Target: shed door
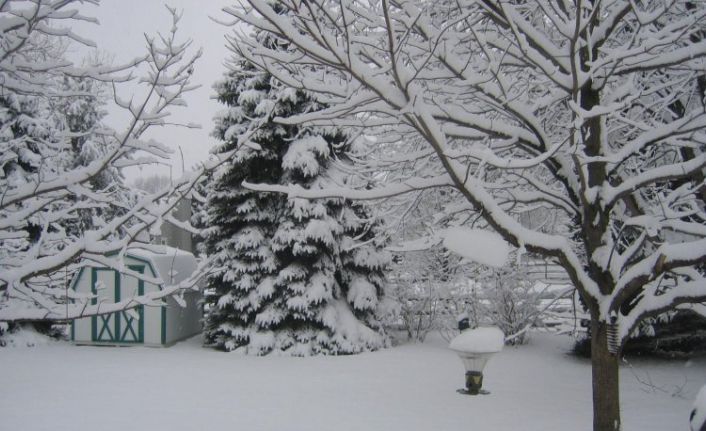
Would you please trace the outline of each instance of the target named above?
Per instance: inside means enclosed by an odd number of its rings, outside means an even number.
[[[144,343],[144,305],[132,309],[93,317],[92,324],[92,338],[94,342],[121,343]],[[135,277],[119,273],[115,270],[94,268],[92,272],[92,290],[97,297],[94,303],[103,301],[109,303],[117,302],[130,297],[144,294],[144,282]],[[144,273],[144,266],[129,266],[132,270],[140,273]]]

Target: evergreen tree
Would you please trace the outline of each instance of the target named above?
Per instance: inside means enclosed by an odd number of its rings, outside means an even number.
[[[389,259],[377,237],[378,224],[369,220],[369,210],[363,206],[338,199],[288,199],[286,195],[251,191],[242,187],[242,182],[281,184],[295,183],[308,188],[322,187],[341,175],[331,162],[349,150],[344,134],[332,129],[277,124],[271,119],[320,109],[317,103],[304,93],[285,86],[240,59],[216,88],[219,100],[229,108],[217,117],[214,135],[224,142],[215,150],[220,153],[236,150],[232,161],[215,173],[208,189],[205,237],[205,250],[215,261],[207,286],[205,327],[207,344],[228,351],[243,347],[247,354],[263,355],[272,352],[301,356],[316,354],[350,354],[382,347],[387,342],[375,315],[383,290],[383,273]]]

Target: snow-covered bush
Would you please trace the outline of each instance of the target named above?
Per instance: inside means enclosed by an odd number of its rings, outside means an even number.
[[[389,294],[399,305],[396,323],[406,334],[409,340],[424,341],[429,332],[438,331],[449,335],[457,330],[457,318],[461,313],[470,312],[472,320],[476,321],[479,317],[477,313],[473,313],[474,302],[466,288],[468,286],[459,257],[450,253],[442,247],[435,245],[419,251],[397,251],[391,269]],[[428,210],[422,203],[414,212]],[[412,222],[406,224],[406,229],[411,230]]]
[[[645,319],[633,333],[623,348],[623,354],[631,356],[651,356],[669,359],[685,359],[701,355],[706,352],[706,317],[690,308],[686,308],[666,312],[652,318]],[[580,356],[590,356],[590,332],[585,337],[578,339],[574,349],[575,353]]]
[[[66,339],[67,333],[67,325],[58,324],[54,324],[46,322],[34,322],[14,323],[0,322],[0,347],[33,347],[48,344],[62,339]]]
[[[478,307],[472,296],[464,292],[463,286],[451,286],[431,281],[407,283],[403,280],[392,280],[390,294],[399,305],[396,316],[397,325],[406,333],[407,339],[423,342],[430,332],[439,331],[444,338],[449,339],[458,332],[458,317],[464,313],[474,320],[473,326],[477,326],[478,313],[468,312]]]
[[[465,315],[471,327],[490,325],[499,327],[507,336],[507,344],[524,344],[527,339],[527,333],[530,328],[541,328],[554,331],[567,331],[566,327],[578,325],[575,321],[571,299],[572,289],[566,285],[556,286],[539,281],[529,274],[526,262],[517,262],[514,257],[501,268],[488,267],[462,260],[440,247],[434,247],[424,251],[400,253],[396,256],[391,278],[391,295],[399,304],[398,322],[409,338],[422,341],[430,331],[439,331],[444,338],[449,340],[458,334],[459,315]]]
[[[501,268],[483,268],[476,273],[476,281],[479,285],[478,289],[481,293],[484,318],[494,325],[500,328],[507,337],[508,344],[525,344],[527,331],[531,327],[541,325],[540,314],[542,298],[542,291],[536,288],[536,282],[528,278],[525,267],[514,262]]]

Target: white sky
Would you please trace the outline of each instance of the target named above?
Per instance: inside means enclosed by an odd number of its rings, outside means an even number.
[[[154,128],[148,136],[166,144],[175,150],[180,146],[184,154],[184,164],[187,169],[208,158],[208,151],[216,142],[210,135],[214,113],[224,107],[212,99],[214,93],[212,86],[215,81],[220,79],[225,70],[224,62],[229,56],[224,37],[233,30],[213,21],[210,17],[229,21],[229,16],[220,11],[223,7],[232,4],[233,0],[102,0],[99,7],[86,7],[82,13],[95,17],[100,21],[100,25],[82,25],[76,28],[75,32],[94,41],[100,50],[114,56],[113,64],[119,64],[144,53],[144,33],[155,34],[157,30],[167,34],[171,26],[171,17],[163,4],[168,4],[184,12],[177,35],[181,35],[181,41],[191,37],[193,41],[193,53],[201,46],[203,53],[194,70],[193,81],[202,87],[186,95],[187,108],[174,108],[172,120],[188,123],[193,122],[201,125],[202,129],[191,129],[170,127]],[[140,171],[135,170],[126,172],[128,179],[139,176],[147,176],[157,173],[169,174],[169,168],[162,166],[151,166]],[[178,152],[173,156],[173,174],[175,178],[181,176],[181,161]],[[107,121],[113,127],[120,128],[121,118],[110,111],[112,118]],[[124,100],[130,95],[123,95]]]

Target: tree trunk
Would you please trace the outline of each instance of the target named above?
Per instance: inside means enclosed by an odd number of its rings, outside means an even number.
[[[620,414],[619,379],[618,354],[611,353],[608,349],[608,335],[607,331],[608,325],[604,322],[600,322],[592,316],[591,329],[592,385],[593,389],[593,431],[617,431],[621,429]]]

